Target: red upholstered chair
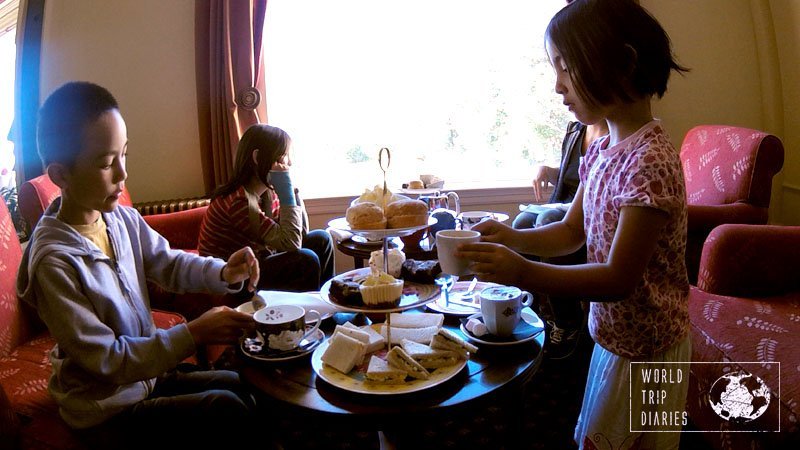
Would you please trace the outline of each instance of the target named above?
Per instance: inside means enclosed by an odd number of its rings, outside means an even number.
[[[171,247],[190,251],[197,252],[200,227],[207,208],[207,200],[200,206],[187,210],[156,214],[143,214],[145,221],[170,242]],[[60,188],[51,181],[48,175],[45,174],[23,183],[20,187],[18,196],[20,212],[31,230],[36,224],[46,208],[60,195]],[[126,186],[120,199],[120,205],[134,206]]]
[[[689,301],[692,348],[692,364],[686,410],[697,430],[714,430],[716,433],[701,433],[713,448],[746,449],[797,448],[800,443],[800,348],[796,343],[800,330],[800,226],[726,224],[715,228],[706,240],[701,259],[697,286],[691,286]],[[762,416],[752,422],[736,423],[723,420],[715,413],[709,403],[712,385],[722,374],[744,370],[762,379],[772,393],[769,404]],[[776,430],[779,425],[780,433],[762,431]],[[757,431],[753,433],[739,432],[745,430]],[[753,361],[759,364],[739,364]]]
[[[4,202],[0,201],[0,448],[47,448],[70,449],[82,447],[59,415],[57,406],[48,393],[47,386],[51,370],[49,353],[55,343],[36,315],[17,298],[15,285],[22,252],[9,212]],[[155,324],[160,328],[168,328],[186,320],[178,313],[154,310],[152,314]]]
[[[686,261],[690,282],[695,283],[703,244],[709,233],[718,225],[728,223],[767,224],[773,176],[781,170],[784,158],[783,143],[775,136],[756,130],[738,127],[715,125],[703,125],[692,128],[686,135],[680,153],[687,190],[688,212],[688,232]]]

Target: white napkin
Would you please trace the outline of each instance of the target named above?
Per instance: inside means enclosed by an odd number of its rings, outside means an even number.
[[[262,290],[257,292],[265,301],[267,306],[286,304],[293,304],[303,307],[307,311],[311,309],[318,311],[323,318],[329,317],[339,310],[334,306],[322,300],[318,292],[300,293],[294,292],[276,291],[268,290]]]
[[[344,241],[351,238],[353,234],[347,231],[329,227],[325,230],[329,232],[335,241],[340,242]]]

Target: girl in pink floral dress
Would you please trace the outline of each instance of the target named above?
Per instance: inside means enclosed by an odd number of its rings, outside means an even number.
[[[555,15],[546,29],[546,49],[556,73],[555,91],[579,121],[588,125],[607,120],[610,135],[593,142],[580,166],[581,187],[563,221],[534,229],[516,230],[492,220],[472,227],[482,233],[482,243],[461,246],[460,255],[473,260],[472,268],[480,278],[554,296],[581,296],[591,300],[589,331],[595,343],[581,412],[575,432],[575,440],[582,449],[678,448],[681,427],[686,424],[685,403],[691,354],[687,302],[689,287],[684,259],[687,214],[685,188],[679,156],[660,122],[652,117],[651,98],[665,94],[670,71],[687,71],[674,60],[668,34],[648,12],[632,0],[575,0]],[[526,260],[520,253],[557,257],[574,251],[587,244],[587,265],[558,266]]]

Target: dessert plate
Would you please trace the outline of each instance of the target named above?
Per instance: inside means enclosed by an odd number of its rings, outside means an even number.
[[[303,357],[310,354],[322,344],[325,339],[325,335],[323,331],[318,329],[317,331],[307,338],[302,340],[297,350],[281,351],[265,349],[261,345],[261,350],[257,350],[258,346],[247,344],[251,340],[264,343],[258,338],[244,338],[240,340],[239,348],[243,355],[248,358],[256,361],[267,362],[277,362],[291,360]],[[312,328],[308,324],[307,329]]]
[[[397,306],[382,307],[370,307],[362,304],[356,305],[348,304],[332,295],[330,291],[332,280],[327,280],[320,290],[320,297],[325,301],[339,310],[368,313],[381,312],[397,312],[427,303],[434,299],[440,292],[440,288],[436,285],[421,284],[407,281],[404,282],[403,291],[400,302]],[[371,269],[368,267],[345,272],[333,278],[342,281],[362,278],[369,274]]]
[[[443,383],[457,375],[467,364],[467,360],[461,359],[454,365],[435,369],[429,369],[431,376],[426,380],[407,378],[406,383],[394,385],[387,385],[367,383],[365,376],[370,356],[374,355],[384,358],[387,351],[385,348],[371,354],[366,355],[363,363],[357,366],[346,375],[341,372],[322,363],[321,357],[329,345],[327,340],[315,350],[311,358],[312,367],[319,378],[338,388],[357,393],[364,394],[389,395],[410,393],[419,391],[433,387]]]
[[[408,236],[419,230],[435,224],[439,221],[434,217],[428,217],[428,224],[404,228],[384,229],[374,229],[366,230],[352,229],[344,216],[333,220],[328,222],[328,226],[335,229],[346,231],[357,235],[362,236],[368,240],[374,241],[389,237],[401,237]]]
[[[427,195],[436,193],[441,191],[443,188],[426,188],[416,189],[406,188],[402,188],[397,191],[400,193],[410,195]]]
[[[475,343],[490,346],[506,346],[515,345],[530,341],[536,338],[544,329],[544,323],[534,311],[527,307],[522,310],[522,318],[510,338],[501,338],[488,334],[478,337],[466,329],[465,325],[468,320],[474,318],[483,322],[482,313],[474,314],[463,320],[460,329],[467,339]]]
[[[509,215],[504,213],[498,212],[494,212],[490,213],[489,218],[495,220],[499,222],[504,222],[508,220],[509,219]],[[461,213],[460,215],[459,213],[458,219],[462,219]]]
[[[261,290],[256,293],[265,300],[265,306],[272,306],[286,304],[294,304],[302,307],[307,311],[312,309],[319,312],[323,320],[332,316],[339,308],[321,300],[317,292],[303,293],[267,290]],[[236,307],[237,311],[253,314],[254,312],[253,306],[251,301],[247,301]]]
[[[457,281],[450,290],[448,298],[457,300],[459,302],[446,302],[444,292],[437,296],[435,301],[431,302],[426,305],[427,308],[437,312],[458,316],[470,316],[475,314],[480,311],[480,304],[479,295],[480,291],[486,288],[494,286],[499,286],[495,283],[478,281],[472,295],[465,299],[462,295],[469,289],[470,281]],[[466,306],[471,303],[475,306]]]

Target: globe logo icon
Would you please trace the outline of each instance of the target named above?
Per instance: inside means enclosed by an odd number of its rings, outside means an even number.
[[[766,410],[770,402],[770,390],[760,378],[745,371],[738,371],[726,374],[717,379],[712,385],[709,395],[711,407],[719,417],[734,423],[742,423],[749,422],[761,416]]]

